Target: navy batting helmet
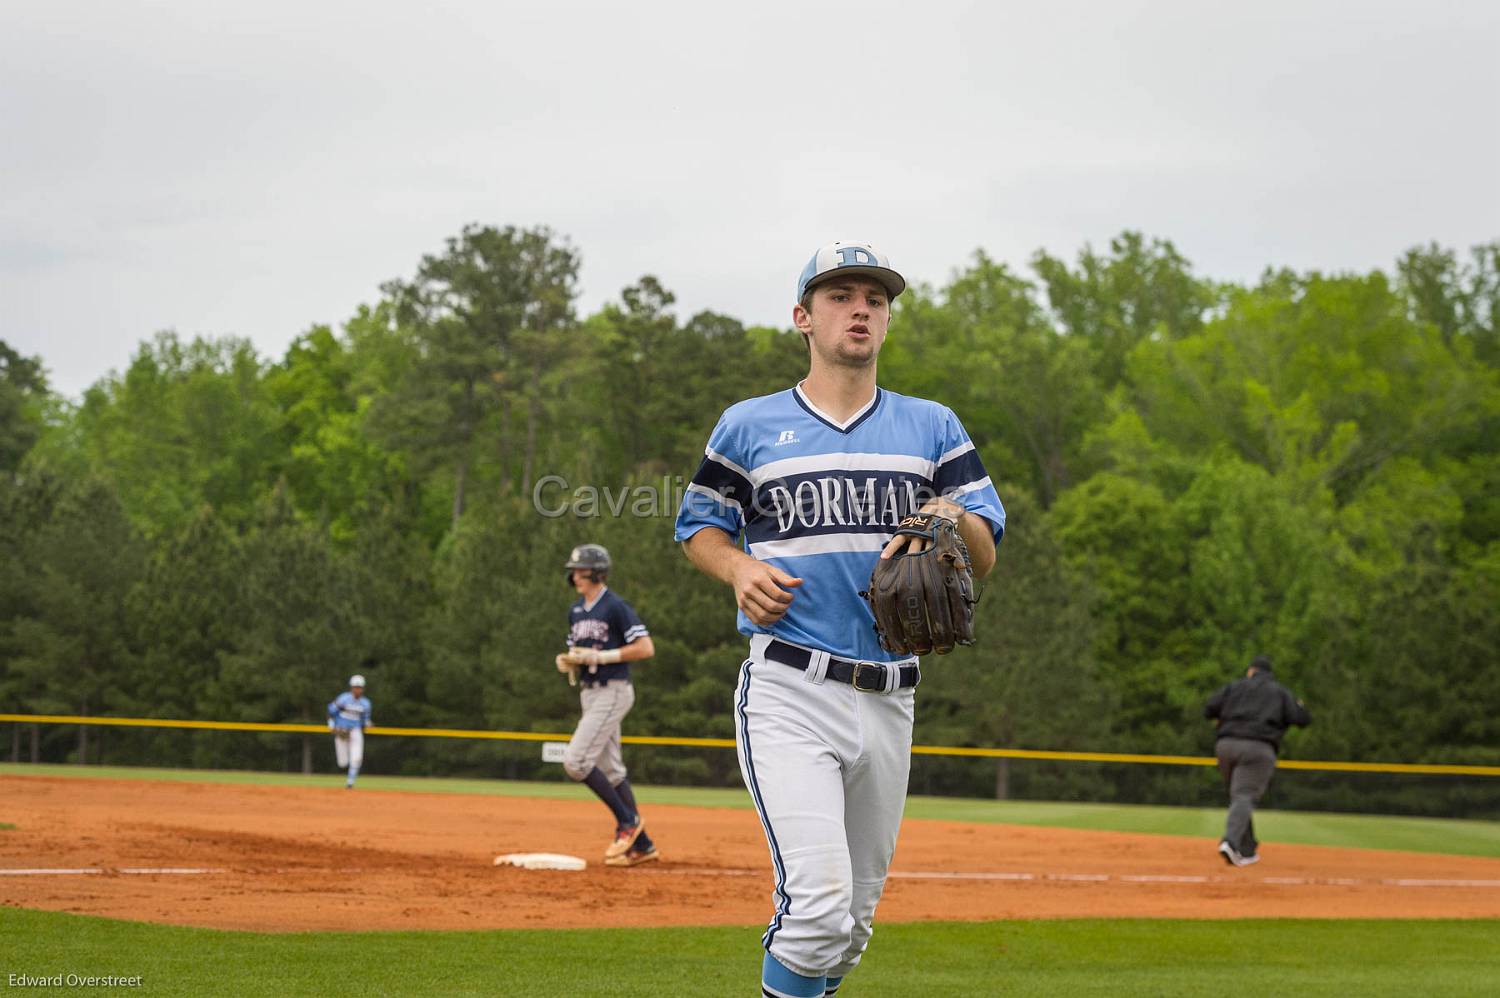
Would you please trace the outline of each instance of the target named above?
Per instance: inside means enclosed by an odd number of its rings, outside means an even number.
[[[602,581],[611,568],[611,559],[609,553],[603,546],[596,544],[583,544],[574,548],[565,566],[568,571],[568,578],[571,583],[573,569],[584,569],[589,571],[589,578],[593,581]]]

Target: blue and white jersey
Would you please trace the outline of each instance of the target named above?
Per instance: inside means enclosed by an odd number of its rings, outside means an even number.
[[[371,714],[371,702],[368,697],[362,696],[356,699],[351,692],[345,691],[328,705],[328,713],[337,728],[346,730],[366,728],[370,724]]]
[[[624,647],[649,633],[633,607],[606,587],[590,606],[581,598],[575,602],[569,611],[569,629],[566,640],[569,647],[584,647],[605,650]],[[629,677],[629,664],[623,662],[597,666],[592,671],[584,669],[579,678],[586,683]]]
[[[975,448],[956,415],[942,404],[878,389],[870,403],[841,424],[817,409],[799,387],[739,403],[727,409],[712,433],[702,462],[689,486],[676,521],[675,539],[682,542],[705,527],[715,527],[742,541],[748,554],[802,580],[784,617],[769,628],[754,624],[741,611],[737,627],[743,634],[768,633],[795,644],[858,660],[891,661],[898,658],[880,647],[872,613],[859,592],[867,588],[877,557],[903,517],[940,495],[989,521],[998,544],[1005,526],[1004,508]]]

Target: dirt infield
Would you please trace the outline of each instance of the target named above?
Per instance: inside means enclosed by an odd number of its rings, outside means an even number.
[[[622,871],[597,863],[611,829],[597,803],[502,797],[310,788],[0,776],[0,820],[17,826],[0,832],[0,904],[164,923],[252,930],[460,929],[755,924],[770,916],[770,869],[764,837],[753,811],[660,806],[645,811],[665,861]],[[880,916],[881,921],[1079,917],[1500,917],[1500,859],[1269,844],[1259,865],[1231,870],[1218,858],[1212,841],[1176,837],[911,820],[905,823]],[[492,866],[495,854],[533,851],[571,852],[591,861],[584,872],[540,872]]]

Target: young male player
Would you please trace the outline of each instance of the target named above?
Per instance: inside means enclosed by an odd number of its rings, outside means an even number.
[[[363,756],[364,732],[371,724],[372,702],[364,696],[365,678],[357,674],[349,678],[349,690],[340,694],[328,705],[329,727],[335,737],[336,758],[339,768],[347,768],[346,789],[352,789],[362,764]]]
[[[582,715],[564,755],[563,768],[571,779],[584,783],[609,807],[616,820],[615,834],[605,853],[605,865],[627,867],[658,860],[661,855],[643,826],[623,760],[620,725],[636,701],[628,663],[654,656],[653,640],[632,606],[605,586],[612,562],[605,547],[587,543],[573,549],[567,562],[568,581],[581,596],[569,610],[568,651],[556,657],[559,670],[575,669],[579,680]]]
[[[917,662],[882,650],[863,591],[878,557],[889,557],[911,540],[894,536],[901,517],[921,511],[953,519],[970,552],[976,579],[990,571],[1006,519],[1002,504],[968,436],[951,409],[878,388],[875,364],[890,321],[890,305],[906,284],[887,259],[865,243],[835,242],[817,251],[800,276],[792,316],[810,351],[808,377],[790,390],[736,404],[722,414],[679,512],[675,533],[695,567],[734,587],[740,631],[751,638],[736,690],[736,739],[742,773],[768,838],[775,878],[774,914],[763,937],[762,994],[783,998],[832,995],[865,950],[897,837],[908,782]]]

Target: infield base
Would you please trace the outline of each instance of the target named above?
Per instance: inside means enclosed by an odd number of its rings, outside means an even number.
[[[529,870],[552,870],[581,871],[587,868],[587,862],[582,858],[564,854],[548,853],[515,853],[496,856],[492,864],[498,866],[509,865]]]

